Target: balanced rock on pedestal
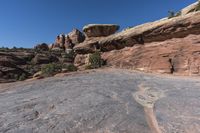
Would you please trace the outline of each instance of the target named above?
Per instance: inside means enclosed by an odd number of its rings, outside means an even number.
[[[114,34],[118,29],[119,31],[120,26],[119,25],[111,24],[91,24],[87,25],[83,27],[83,31],[86,35],[88,37],[103,37],[108,36]]]

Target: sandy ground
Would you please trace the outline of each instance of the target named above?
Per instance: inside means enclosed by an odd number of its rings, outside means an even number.
[[[128,70],[116,69],[103,69],[105,70],[100,70],[83,73],[78,73],[70,75],[59,75],[55,77],[37,80],[5,84],[0,84],[0,133],[43,133],[47,132],[54,133],[111,133],[149,133],[153,132],[157,133],[161,132],[166,133],[200,133],[200,82],[199,78],[182,77],[178,77],[148,74]]]

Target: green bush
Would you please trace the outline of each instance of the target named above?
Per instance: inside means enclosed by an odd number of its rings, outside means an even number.
[[[86,64],[85,69],[95,69],[91,66],[93,65],[87,65]]]
[[[43,75],[46,76],[51,76],[57,73],[62,71],[62,66],[60,64],[50,63],[52,64],[47,64],[42,66],[41,70]]]
[[[22,81],[26,79],[27,77],[25,73],[22,73],[19,77],[18,81],[19,80]]]
[[[100,52],[96,51],[96,52],[90,55],[89,58],[89,65],[85,67],[88,69],[93,69],[98,68],[102,66],[102,61]]]
[[[77,67],[72,64],[68,64],[70,65],[63,65],[62,69],[63,68],[64,68],[71,72],[79,70],[77,68]]]
[[[196,6],[195,11],[200,11],[200,2],[198,0],[197,8]]]
[[[168,11],[168,19],[175,17],[175,12],[173,11]]]

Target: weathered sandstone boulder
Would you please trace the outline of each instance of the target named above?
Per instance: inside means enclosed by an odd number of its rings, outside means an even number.
[[[119,30],[120,27],[118,25],[112,24],[88,24],[90,25],[85,25],[87,26],[83,27],[83,31],[86,35],[88,37],[97,37],[108,36],[113,34],[118,30]]]

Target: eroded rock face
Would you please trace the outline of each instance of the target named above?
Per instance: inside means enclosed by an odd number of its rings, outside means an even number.
[[[1,74],[0,79],[0,83],[3,82],[8,82],[18,80],[18,79],[22,74],[29,75],[28,72],[25,71],[21,68],[17,66],[21,65],[25,65],[27,61],[22,58],[17,57],[16,55],[9,53],[0,52],[0,76]]]
[[[38,53],[32,60],[32,63],[35,64],[46,64],[54,62],[57,62],[58,60],[59,59],[55,56],[48,54],[49,55],[45,54]]]
[[[184,38],[177,38],[171,39],[161,42],[156,42],[148,43],[142,46],[138,45],[130,48],[128,47],[121,50],[115,50],[110,52],[106,52],[102,54],[102,58],[107,61],[108,65],[115,66],[113,67],[121,68],[134,69],[143,71],[148,72],[165,73],[169,74],[188,75],[200,75],[200,35],[190,35]]]
[[[103,37],[108,36],[114,34],[118,29],[119,31],[120,26],[119,28],[119,25],[111,24],[90,24],[86,26],[83,28],[83,30],[87,37],[100,37],[105,36]]]
[[[77,29],[73,29],[73,31],[68,34],[69,37],[74,45],[76,45],[83,42],[85,39],[85,38],[84,34]]]

